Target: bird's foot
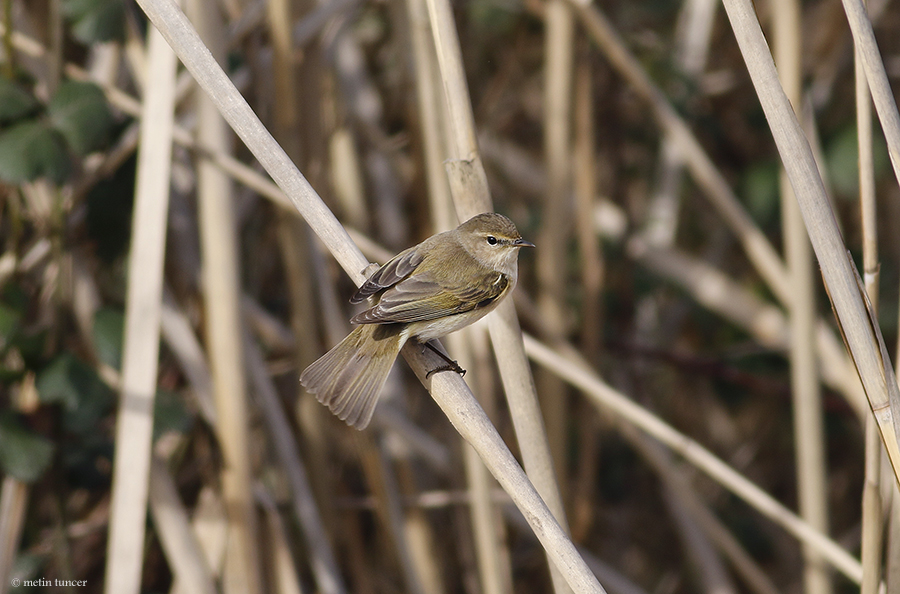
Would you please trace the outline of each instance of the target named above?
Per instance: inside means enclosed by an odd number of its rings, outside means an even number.
[[[459,365],[457,361],[450,359],[447,355],[442,352],[430,342],[423,343],[423,347],[430,349],[444,360],[446,364],[437,367],[427,372],[425,378],[429,379],[433,374],[444,371],[452,371],[459,374],[461,376],[465,376],[466,370]]]

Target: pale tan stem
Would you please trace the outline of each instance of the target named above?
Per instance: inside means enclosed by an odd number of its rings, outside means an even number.
[[[224,459],[222,474],[223,495],[229,520],[229,538],[223,584],[225,594],[237,593],[258,594],[263,589],[257,533],[258,526],[252,489],[253,471],[251,466],[246,385],[243,362],[241,302],[238,256],[239,237],[236,229],[231,179],[206,160],[197,165],[197,195],[204,307],[206,316],[205,335],[217,414],[217,432]],[[224,21],[215,4],[194,0],[187,5],[194,22],[217,60],[224,60],[226,45]],[[204,145],[230,147],[232,135],[213,102],[199,88],[196,97],[198,118],[197,136]]]
[[[168,205],[175,90],[176,57],[160,34],[150,31],[147,80],[153,81],[148,90],[142,115],[141,144],[138,161],[133,230],[128,268],[132,273],[128,279],[122,373],[122,391],[116,428],[110,527],[107,551],[105,590],[106,594],[138,594],[140,589],[149,482],[154,399],[156,391],[166,223]]]
[[[828,532],[828,498],[822,401],[817,372],[815,345],[816,306],[811,249],[798,205],[786,174],[782,169],[780,180],[783,228],[787,265],[792,286],[791,300],[787,308],[790,322],[790,359],[796,465],[800,514],[810,525],[824,533]],[[802,41],[800,8],[798,0],[782,0],[773,3],[774,43],[779,76],[788,98],[796,111],[801,108],[801,45]],[[804,550],[804,582],[806,593],[829,594],[833,591],[830,575],[820,556],[807,546]]]
[[[465,220],[479,213],[493,210],[487,179],[478,151],[472,111],[453,14],[448,0],[428,0],[427,4],[446,99],[449,157],[446,166],[451,192],[459,219]],[[566,526],[565,513],[555,475],[532,376],[524,352],[519,324],[512,302],[508,300],[501,303],[489,319],[490,332],[524,465],[538,492],[562,527]],[[559,572],[551,566],[551,575],[556,593],[562,594],[566,589]]]
[[[635,57],[629,52],[611,24],[595,4],[571,0],[582,23],[591,37],[605,54],[610,63],[629,83],[634,91],[650,105],[652,115],[678,149],[694,179],[741,243],[749,259],[771,290],[783,304],[790,301],[789,279],[783,262],[763,233],[755,224],[698,140],[658,87],[651,80]]]
[[[900,449],[897,442],[900,425],[900,392],[880,331],[867,310],[863,288],[838,230],[809,146],[781,86],[769,51],[752,6],[748,0],[725,0],[725,7],[771,130],[795,192],[840,326],[882,434],[896,477],[900,477]]]
[[[571,170],[572,153],[571,140],[572,90],[574,51],[574,20],[571,8],[564,0],[552,0],[546,4],[545,20],[544,107],[544,157],[547,164],[547,188],[543,198],[542,224],[536,242],[541,248],[536,251],[536,273],[538,284],[537,305],[549,329],[557,339],[567,335],[567,313],[566,298],[567,280],[566,253],[572,229]],[[566,474],[567,419],[568,399],[564,383],[548,372],[537,372],[536,382],[557,480],[561,483]]]
[[[0,487],[0,594],[6,594],[13,576],[12,572],[22,533],[30,488],[27,484],[11,476],[5,476]]]
[[[872,126],[872,104],[859,50],[854,50],[855,89],[859,163],[859,181],[863,259],[863,276],[866,290],[874,311],[878,311],[879,295],[879,264]],[[881,470],[883,450],[874,418],[867,417],[865,423],[865,475],[862,498],[861,559],[863,570],[861,594],[876,594],[881,586],[884,523],[881,490]]]
[[[276,389],[266,370],[264,360],[258,346],[250,338],[245,338],[245,350],[250,379],[259,405],[269,429],[276,454],[286,476],[291,490],[291,502],[307,543],[311,568],[319,591],[325,594],[342,594],[347,591],[338,568],[326,530],[321,518],[310,484],[307,471],[299,452],[290,425],[284,415]]]
[[[175,577],[186,591],[198,594],[216,594],[213,576],[192,530],[188,517],[188,513],[179,497],[175,483],[164,462],[154,455],[151,465],[149,499],[151,514],[164,552]]]
[[[784,506],[688,436],[677,431],[663,421],[605,383],[592,372],[582,365],[573,363],[563,356],[530,336],[525,335],[525,344],[529,357],[542,366],[553,371],[587,395],[593,403],[608,414],[612,413],[625,422],[633,424],[677,453],[752,506],[765,516],[776,522],[800,541],[813,547],[836,568],[855,583],[861,582],[862,571],[860,563],[831,539],[813,528]]]

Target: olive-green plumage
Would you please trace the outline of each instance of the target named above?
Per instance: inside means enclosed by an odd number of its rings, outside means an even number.
[[[363,429],[370,421],[379,395],[394,361],[407,340],[412,337],[423,343],[440,337],[473,323],[488,313],[513,290],[517,279],[517,257],[519,248],[533,245],[522,239],[512,222],[498,213],[485,213],[472,218],[453,230],[435,235],[421,243],[400,253],[373,274],[350,299],[353,304],[371,297],[380,297],[375,305],[352,318],[351,322],[358,325],[344,340],[301,373],[301,383],[340,418],[357,429]]]

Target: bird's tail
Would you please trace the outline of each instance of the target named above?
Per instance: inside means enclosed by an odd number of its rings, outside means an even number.
[[[358,326],[341,342],[304,370],[300,377],[301,384],[339,418],[358,430],[364,429],[371,420],[378,398],[393,364],[405,341],[402,325],[363,324]]]

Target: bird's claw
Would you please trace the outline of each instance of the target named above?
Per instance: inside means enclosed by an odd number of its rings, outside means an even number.
[[[459,374],[462,378],[466,375],[466,370],[460,367],[456,361],[449,361],[447,365],[443,365],[431,370],[426,373],[425,378],[429,379],[433,374],[444,371],[452,371]]]

